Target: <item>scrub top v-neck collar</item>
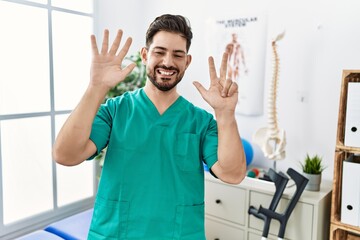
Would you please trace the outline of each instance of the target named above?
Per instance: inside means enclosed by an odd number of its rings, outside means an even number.
[[[178,114],[178,113],[181,109],[181,105],[184,103],[185,99],[181,96],[180,96],[165,110],[163,114],[160,114],[158,110],[154,104],[151,100],[147,95],[143,88],[141,89],[140,90],[140,94],[143,100],[145,105],[148,107],[151,118],[155,120],[166,119],[173,114]]]

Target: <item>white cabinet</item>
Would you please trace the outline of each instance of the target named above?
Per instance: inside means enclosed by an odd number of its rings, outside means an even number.
[[[206,236],[208,240],[232,240],[245,239],[244,236],[244,230],[227,224],[223,222],[220,222],[215,219],[207,218],[206,221]]]
[[[257,234],[255,233],[249,232],[247,240],[260,240],[262,236],[261,234]],[[266,239],[269,240],[276,240],[278,239],[272,236],[270,236]]]
[[[247,211],[245,203],[243,200],[246,198],[246,190],[229,185],[220,184],[208,181],[206,187],[206,200],[205,211],[210,215],[216,216],[221,219],[241,225],[245,225],[245,219],[246,217],[243,213]]]
[[[276,188],[273,183],[246,177],[242,183],[238,185],[232,185],[223,183],[206,172],[205,191],[205,204],[206,218],[205,222],[206,232],[206,236],[208,240],[260,240],[263,228],[263,221],[253,216],[248,214],[248,210],[251,205],[257,208],[261,205],[266,208],[269,206]],[[285,235],[285,239],[294,240],[323,240],[328,239],[329,233],[331,197],[331,190],[332,184],[328,181],[323,181],[319,192],[304,191],[301,196],[299,201],[291,215],[286,228]],[[280,213],[284,212],[296,188],[290,180],[288,186],[283,193],[282,198],[276,210]],[[277,235],[280,225],[278,221],[272,219],[268,239],[277,239]]]

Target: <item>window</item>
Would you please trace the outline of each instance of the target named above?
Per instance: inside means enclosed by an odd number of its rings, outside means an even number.
[[[0,41],[0,162],[0,239],[11,239],[15,236],[32,230],[74,212],[83,210],[92,206],[97,185],[94,162],[90,161],[75,167],[68,168],[57,164],[51,159],[51,148],[57,134],[69,113],[75,107],[86,88],[89,78],[89,72],[91,56],[90,35],[93,31],[93,0],[74,1],[70,0],[36,0],[28,1],[20,0],[12,1],[0,0],[0,27],[2,34]]]

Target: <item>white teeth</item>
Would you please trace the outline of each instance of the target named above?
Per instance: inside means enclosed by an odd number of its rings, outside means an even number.
[[[170,72],[160,71],[159,70],[160,74],[169,76],[174,74],[172,73],[174,72]]]

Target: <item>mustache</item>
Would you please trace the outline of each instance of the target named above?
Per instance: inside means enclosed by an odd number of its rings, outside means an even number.
[[[175,67],[172,66],[168,67],[164,65],[159,65],[155,66],[155,69],[160,68],[167,70],[171,70],[179,72],[179,69]]]

